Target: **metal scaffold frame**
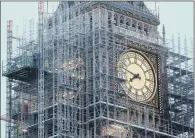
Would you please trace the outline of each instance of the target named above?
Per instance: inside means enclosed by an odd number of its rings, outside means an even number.
[[[44,67],[45,61],[44,55],[45,51],[44,42],[44,16],[43,18],[44,12],[44,2],[45,1],[41,0],[39,2],[39,12],[38,10],[39,17],[39,25],[38,23],[39,30],[38,38],[38,42],[40,57],[40,63],[38,65],[38,97],[38,104],[37,102],[38,110],[38,138],[43,138],[45,137],[44,126],[45,116],[44,105],[45,101],[44,100],[45,95],[44,79],[45,81],[44,75],[44,71],[45,71]]]
[[[184,46],[185,56],[182,54],[181,49],[180,36],[178,39],[178,51],[174,51],[176,46],[173,44],[172,50],[165,46],[165,31],[162,40],[157,31],[157,26],[159,23],[157,14],[150,13],[149,10],[140,3],[124,2],[119,3],[115,2],[61,2],[55,12],[50,16],[44,12],[44,2],[39,0],[39,11],[38,32],[34,34],[34,23],[32,19],[29,23],[29,39],[26,38],[26,32],[23,39],[17,38],[19,41],[18,51],[16,55],[12,48],[12,30],[8,26],[7,53],[7,62],[3,67],[3,75],[9,78],[7,85],[7,114],[8,122],[6,130],[6,134],[7,138],[69,138],[104,138],[108,137],[121,138],[183,138],[192,138],[193,127],[189,125],[190,120],[193,119],[192,106],[194,99],[190,99],[194,86],[187,87],[187,83],[192,84],[193,80],[187,76],[193,76],[193,71],[186,69],[190,67],[187,46],[187,40],[185,40]],[[127,96],[121,86],[121,79],[118,78],[117,71],[117,62],[120,54],[128,50],[129,48],[133,48],[147,52],[151,51],[158,55],[158,63],[156,69],[159,74],[159,107],[158,111],[155,107],[134,102]],[[149,22],[136,19],[142,16],[152,19]],[[184,107],[178,112],[178,107],[182,104],[186,104],[186,108]],[[169,107],[164,103],[169,96]],[[134,11],[138,16],[129,14]],[[15,122],[10,130],[12,120]],[[177,87],[179,83],[183,83],[181,87]],[[169,116],[167,110],[170,110],[170,118]],[[39,34],[36,39],[35,34]],[[181,66],[185,66],[185,71]],[[173,104],[171,98],[175,100]],[[168,90],[162,88],[168,87]]]
[[[194,79],[193,78],[194,74],[193,69],[193,62],[192,51],[188,50],[189,48],[192,49],[187,43],[186,36],[183,41],[183,45],[182,46],[181,41],[180,34],[178,34],[178,41],[176,45],[175,43],[175,39],[173,35],[171,42],[172,44],[166,46],[170,49],[168,54],[167,73],[168,71],[169,81],[169,98],[170,112],[171,116],[170,116],[174,126],[178,126],[178,124],[181,124],[181,128],[183,132],[187,131],[186,130],[186,128],[189,132],[193,133],[191,129],[193,128],[193,118],[194,114],[193,110],[194,106],[194,101],[193,97],[194,93],[194,87],[193,83]],[[183,137],[190,137],[188,133],[184,133],[184,134],[180,136]]]
[[[6,125],[6,136],[7,138],[11,137],[11,102],[12,104],[11,97],[11,85],[12,79],[7,78],[6,83],[6,116],[8,117],[9,121]],[[8,62],[7,67],[9,68],[11,64],[12,54],[12,37],[13,31],[12,33],[13,28],[13,24],[12,20],[8,20],[10,21],[7,21],[7,64]]]

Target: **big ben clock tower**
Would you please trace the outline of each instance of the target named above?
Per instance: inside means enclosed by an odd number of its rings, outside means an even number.
[[[177,66],[177,65],[189,60],[184,56],[172,52],[170,57],[170,51],[163,46],[164,43],[158,33],[157,28],[160,23],[157,14],[152,12],[145,6],[144,2],[138,1],[123,1],[119,2],[99,1],[61,1],[53,16],[46,16],[43,7],[43,1],[39,1],[39,22],[38,27],[39,37],[34,40],[30,39],[34,34],[31,28],[29,42],[22,42],[16,51],[20,51],[18,56],[12,54],[12,39],[12,21],[8,21],[7,39],[7,62],[3,67],[3,75],[8,77],[6,94],[7,102],[7,113],[8,121],[6,133],[8,138],[120,138],[190,138],[193,130],[188,123],[191,121],[193,99],[186,98],[183,94],[189,97],[186,91],[192,91],[192,86],[185,87],[188,83],[192,83],[192,73]],[[181,58],[173,60],[172,56]],[[183,109],[183,103],[187,103],[185,107]],[[188,100],[192,104],[188,106]],[[169,65],[175,62],[176,65]],[[171,98],[175,101],[171,103]],[[172,57],[171,61],[167,60]],[[178,88],[182,84],[182,88]]]
[[[87,106],[86,114],[86,119],[88,118],[86,127],[89,131],[88,135],[92,137],[140,138],[145,137],[149,138],[158,137],[169,137],[173,135],[173,131],[169,128],[168,111],[167,89],[165,68],[167,49],[162,46],[158,35],[157,27],[160,23],[158,17],[150,12],[144,4],[143,2],[131,2],[98,2],[98,4],[90,4],[95,7],[90,14],[92,23],[91,30],[95,33],[89,36],[89,40],[93,37],[91,50],[86,57],[86,61],[91,61],[86,69],[86,76],[92,76],[91,80],[86,78],[86,83],[91,85],[93,87],[87,87],[86,91],[92,94],[87,96],[91,101],[90,106]]]

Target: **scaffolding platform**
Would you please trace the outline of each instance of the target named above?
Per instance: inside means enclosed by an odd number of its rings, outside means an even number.
[[[194,73],[188,70],[184,69],[182,69],[182,68],[170,65],[169,64],[169,69],[171,69],[176,72],[181,72],[181,75],[185,75],[188,74],[189,75]],[[168,66],[167,65],[167,67],[168,67]]]
[[[21,67],[23,68],[20,68],[17,70],[9,72],[3,74],[3,76],[5,76],[12,79],[23,81],[28,82],[35,79],[37,76],[37,69],[35,68],[25,67]]]
[[[176,129],[177,130],[182,132],[182,131],[186,132],[184,131],[194,131],[194,128],[192,127],[187,126],[174,121],[172,121],[172,127]]]
[[[17,80],[25,82],[29,82],[37,78],[38,74],[38,69],[40,65],[39,60],[39,54],[36,53],[30,56],[26,55],[22,55],[17,57],[12,60],[12,62],[8,63],[4,66],[3,67],[3,71],[2,75],[11,79]],[[49,72],[45,70],[45,75],[49,74]]]
[[[176,99],[181,99],[187,102],[188,100],[188,102],[193,104],[194,103],[194,99],[193,98],[189,96],[189,97],[179,94],[175,93],[171,93],[167,94],[171,97],[172,97]],[[181,104],[182,104],[182,103],[181,102]]]

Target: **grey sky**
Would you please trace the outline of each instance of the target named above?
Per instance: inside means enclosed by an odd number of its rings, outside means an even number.
[[[159,5],[160,11],[160,17],[161,25],[159,26],[159,30],[162,35],[162,24],[165,24],[166,30],[166,34],[167,38],[170,38],[173,33],[177,39],[177,34],[180,33],[182,37],[185,35],[190,39],[193,35],[193,3],[191,2],[157,2],[157,8]],[[1,17],[1,49],[1,59],[4,60],[6,59],[6,53],[7,35],[6,30],[7,20],[11,19],[12,21],[13,19],[14,35],[16,35],[16,26],[19,25],[19,29],[18,34],[22,34],[24,22],[24,21],[26,17],[26,22],[27,26],[26,30],[28,33],[28,24],[30,19],[34,18],[35,23],[36,22],[38,18],[38,6],[37,2],[2,2]],[[3,76],[1,79],[2,83],[1,88],[1,114],[5,114],[5,109],[6,98],[5,96],[6,92],[5,83],[5,79]],[[1,138],[5,138],[5,122],[1,121]],[[57,3],[52,3],[50,2],[49,6],[49,10],[50,12],[54,9],[56,8]],[[155,6],[154,2],[147,2],[146,4],[149,8],[154,10]]]

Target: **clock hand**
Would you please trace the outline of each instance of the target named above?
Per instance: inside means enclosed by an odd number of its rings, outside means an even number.
[[[135,74],[125,68],[122,68],[127,71],[133,75],[135,76]]]
[[[134,78],[130,78],[131,83],[133,80],[134,79],[139,78],[140,79],[142,78],[138,75],[140,74],[136,74],[132,77]]]
[[[134,78],[135,80],[135,76],[134,75],[132,79],[131,77],[129,81],[132,82],[133,80]]]
[[[138,75],[140,74],[135,74],[125,68],[122,68],[127,71],[133,75],[133,78],[130,78],[129,82],[130,80],[132,83],[133,79],[134,79],[138,78],[140,79],[142,78]]]
[[[136,73],[135,78],[137,78],[141,79],[141,78],[138,73],[137,75]]]

